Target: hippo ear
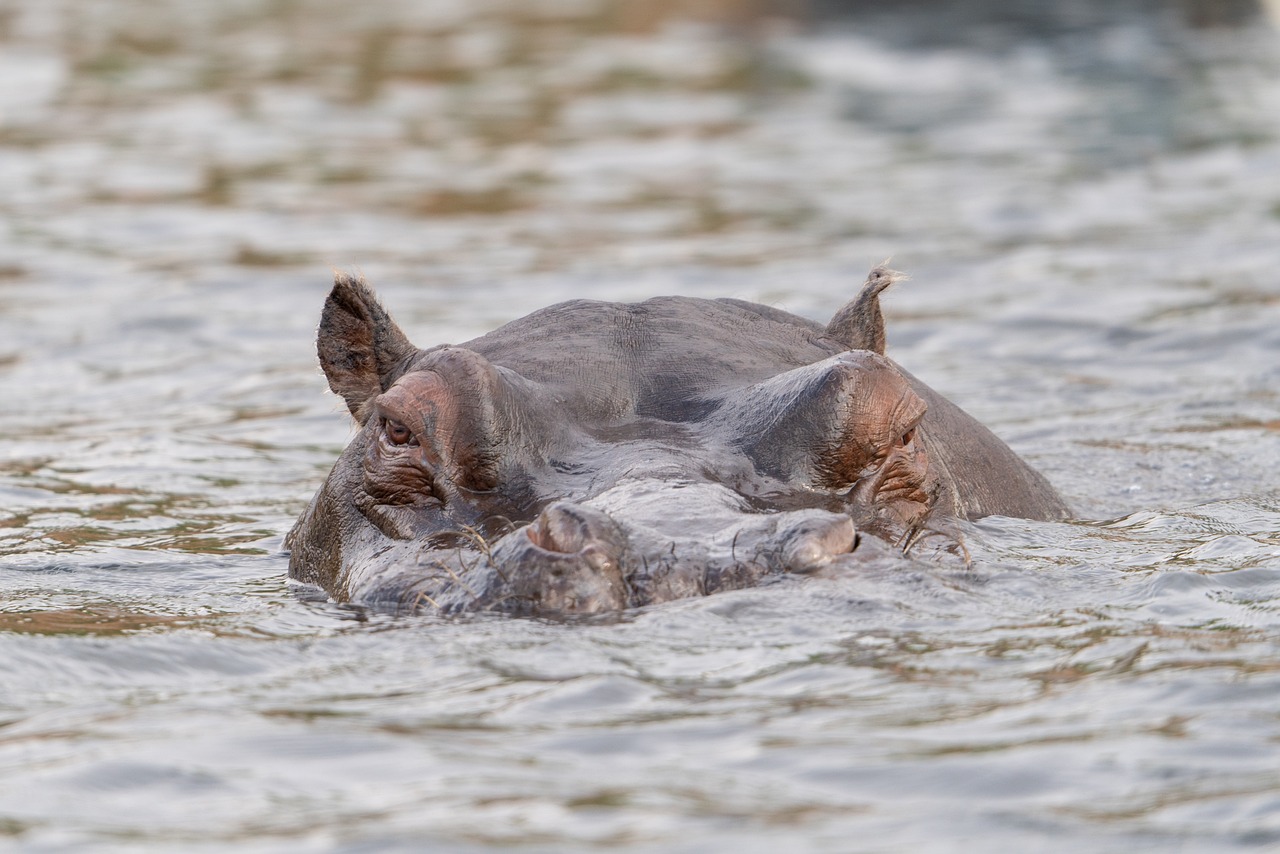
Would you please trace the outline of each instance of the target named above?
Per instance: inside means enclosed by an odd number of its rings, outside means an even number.
[[[879,295],[892,284],[908,278],[903,274],[880,265],[870,271],[859,295],[837,312],[826,328],[826,335],[846,350],[867,350],[883,355],[885,351],[885,340],[884,323],[879,304]]]
[[[356,420],[363,425],[368,416],[365,404],[388,388],[394,378],[394,370],[404,359],[417,351],[381,305],[362,278],[339,272],[325,304],[317,335],[317,348],[320,362],[332,391],[343,397]]]

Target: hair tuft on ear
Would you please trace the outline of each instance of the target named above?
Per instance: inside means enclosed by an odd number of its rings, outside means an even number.
[[[360,424],[367,420],[366,404],[391,385],[397,367],[417,350],[391,318],[362,277],[338,271],[332,289],[325,303],[317,335],[317,348],[319,359],[332,391],[344,398],[353,416]]]
[[[826,328],[826,337],[833,339],[846,350],[868,350],[884,356],[886,342],[884,324],[879,302],[879,295],[894,283],[904,280],[909,277],[882,264],[870,270],[860,294],[838,311]]]

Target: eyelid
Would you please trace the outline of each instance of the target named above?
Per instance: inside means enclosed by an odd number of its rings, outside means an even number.
[[[927,413],[927,407],[922,401],[914,400],[920,405],[914,417],[908,417],[913,397],[909,395],[899,402],[890,415],[890,423],[898,423],[903,425],[891,439],[892,445],[897,445],[907,434],[916,434]]]
[[[908,435],[914,440],[919,437],[919,430],[925,416],[925,412],[921,412],[917,417],[911,420],[898,436],[905,440]]]

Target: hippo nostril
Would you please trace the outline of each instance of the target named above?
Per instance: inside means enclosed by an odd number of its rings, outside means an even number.
[[[524,529],[527,537],[536,547],[549,552],[567,553],[572,550],[562,548],[555,540],[549,529],[550,526],[546,525],[540,517]]]
[[[835,514],[822,514],[821,516],[808,518],[787,529],[781,538],[782,561],[788,571],[795,573],[807,573],[819,570],[837,556],[851,552],[857,545],[857,535],[852,520],[846,516]]]
[[[625,577],[624,566],[628,543],[624,530],[609,516],[596,509],[563,501],[545,508],[530,524],[502,540],[493,551],[492,561],[501,579],[504,599],[512,608],[545,615],[594,613],[626,607],[630,603],[631,592]]]
[[[526,536],[534,546],[548,552],[564,554],[604,555],[617,550],[609,548],[609,544],[618,539],[615,523],[601,512],[562,502],[558,502],[545,509],[525,530]]]
[[[526,534],[531,542],[539,548],[549,552],[568,554],[572,554],[581,550],[583,545],[583,537],[576,520],[562,512],[556,512],[557,508],[553,507],[544,512],[527,527]]]

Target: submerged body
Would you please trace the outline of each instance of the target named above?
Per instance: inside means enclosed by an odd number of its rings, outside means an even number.
[[[340,275],[322,315],[318,346],[326,376],[362,427],[288,538],[292,577],[319,585],[337,599],[397,609],[492,610],[541,614],[595,613],[753,585],[772,575],[814,572],[874,546],[859,531],[903,549],[925,536],[946,531],[947,520],[997,514],[1042,519],[1063,518],[1068,510],[1047,482],[985,428],[885,357],[879,294],[897,277],[877,267],[858,296],[825,326],[767,307],[739,301],[664,297],[633,305],[577,300],[536,312],[462,345],[420,350],[411,344],[361,281]]]

